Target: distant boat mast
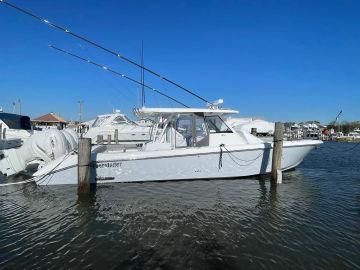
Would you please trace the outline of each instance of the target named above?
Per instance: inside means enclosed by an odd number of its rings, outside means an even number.
[[[57,47],[53,45],[49,45],[50,48],[71,56],[77,59],[87,63],[95,66],[113,74],[116,75],[133,82],[139,85],[143,85],[144,87],[153,91],[159,94],[160,95],[165,97],[179,104],[180,105],[188,108],[189,107],[180,101],[168,95],[163,92],[148,85],[132,78],[131,77],[119,72],[112,69],[108,67],[77,55]]]

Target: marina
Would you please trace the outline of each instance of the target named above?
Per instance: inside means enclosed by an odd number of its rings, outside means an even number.
[[[55,8],[42,4],[0,0],[0,23],[3,15],[10,27],[3,29],[8,50],[18,49],[19,55],[3,52],[5,58],[1,73],[6,74],[0,84],[0,269],[328,269],[360,269],[359,251],[360,197],[360,125],[358,108],[348,105],[356,100],[357,91],[352,98],[333,98],[325,88],[326,82],[311,85],[312,78],[323,79],[306,73],[309,67],[299,69],[305,77],[298,76],[294,64],[303,65],[301,57],[292,62],[280,48],[265,70],[259,57],[261,50],[254,48],[255,55],[248,47],[247,65],[239,62],[241,49],[230,48],[231,42],[243,28],[236,28],[226,20],[217,23],[227,25],[207,42],[204,50],[195,49],[195,43],[201,41],[201,36],[190,32],[200,25],[208,29],[203,34],[204,42],[214,27],[204,26],[210,20],[192,4],[185,8],[177,3],[163,3],[164,7],[176,6],[194,22],[185,32],[169,18],[170,32],[147,35],[155,24],[160,32],[165,30],[168,23],[152,21],[149,25],[136,4],[125,1],[122,16],[114,12],[121,4],[110,1],[101,9],[92,3],[85,5],[66,1]],[[60,6],[75,17],[77,7],[82,15],[92,11],[91,20],[81,19],[83,29],[63,25],[71,16],[64,16]],[[24,51],[24,42],[14,43],[22,34],[30,34],[29,57],[20,65],[17,60]],[[142,35],[150,40],[145,63],[143,39],[138,56],[130,45]],[[222,3],[202,7],[225,15]],[[273,57],[265,42],[261,42],[267,57]],[[236,31],[224,39],[220,38],[221,31]],[[240,13],[245,3],[231,3]],[[45,10],[57,20],[50,20],[42,16]],[[185,37],[166,38],[171,31]],[[153,6],[144,5],[144,10],[160,11]],[[97,19],[103,17],[107,9],[109,21]],[[108,34],[118,25],[119,34]],[[188,13],[188,8],[198,10],[197,15]],[[240,23],[240,17],[233,13],[234,22]],[[111,28],[99,27],[111,21]],[[219,41],[224,45],[222,50],[216,49]],[[100,39],[96,31],[109,39]],[[125,19],[125,26],[115,23]],[[156,15],[164,19],[165,11]],[[168,69],[169,76],[159,71]],[[41,41],[48,45],[39,49]]]

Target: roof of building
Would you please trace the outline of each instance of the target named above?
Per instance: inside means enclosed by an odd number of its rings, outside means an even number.
[[[62,118],[61,117],[56,115],[54,113],[50,113],[36,118],[31,121],[37,122],[41,122],[56,123],[67,123],[67,121]]]

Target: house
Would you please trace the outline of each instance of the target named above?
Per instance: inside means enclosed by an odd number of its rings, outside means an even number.
[[[44,115],[34,119],[31,121],[33,124],[35,126],[42,129],[50,128],[54,128],[61,129],[65,128],[68,122],[59,116],[54,113],[51,113]]]

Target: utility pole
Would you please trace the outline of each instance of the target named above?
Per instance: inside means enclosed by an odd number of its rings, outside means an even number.
[[[79,105],[79,123],[83,122],[82,121],[83,115],[83,105],[84,101],[78,101]]]
[[[21,100],[19,97],[18,99],[19,113],[20,116],[21,114]]]

